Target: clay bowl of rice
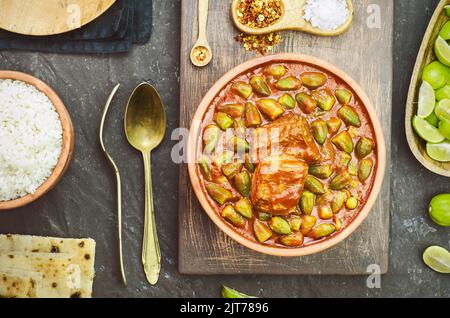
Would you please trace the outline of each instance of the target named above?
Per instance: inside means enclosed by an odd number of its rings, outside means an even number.
[[[0,211],[8,210],[24,206],[38,199],[54,187],[62,177],[69,165],[73,150],[74,142],[74,131],[70,116],[62,101],[50,87],[40,80],[30,75],[12,71],[0,71]]]

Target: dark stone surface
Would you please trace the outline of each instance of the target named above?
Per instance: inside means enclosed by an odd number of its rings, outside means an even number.
[[[450,248],[450,231],[433,224],[426,215],[427,203],[436,194],[450,191],[448,180],[430,173],[415,160],[409,150],[404,133],[404,108],[410,78],[421,39],[436,4],[435,0],[395,0],[393,134],[391,154],[392,158],[392,183],[390,264],[389,273],[381,278],[381,289],[371,289],[366,286],[367,277],[321,276],[280,277],[266,276],[180,276],[177,271],[178,213],[177,209],[178,181],[178,166],[169,160],[172,147],[176,142],[171,140],[170,132],[178,125],[179,105],[179,31],[180,1],[154,1],[154,30],[151,42],[127,54],[110,56],[87,55],[81,56],[11,52],[0,52],[0,68],[27,72],[41,78],[56,90],[67,106],[75,125],[76,142],[72,164],[60,184],[42,199],[27,207],[0,214],[0,233],[13,233],[70,237],[92,237],[97,241],[96,276],[94,290],[95,297],[219,297],[220,285],[226,284],[254,295],[270,297],[324,297],[431,296],[450,297],[450,282],[449,277],[432,272],[421,262],[421,254],[427,246],[436,244]],[[163,143],[153,154],[154,193],[162,255],[162,272],[158,285],[152,288],[146,283],[140,260],[143,219],[143,169],[140,155],[127,144],[122,125],[125,104],[131,91],[140,81],[151,78],[160,92],[166,107],[168,122],[168,133]],[[106,126],[107,146],[121,169],[123,184],[125,264],[129,280],[129,288],[122,287],[117,264],[114,191],[114,179],[100,149],[97,136],[101,110],[112,87],[119,81],[122,85],[110,111]]]

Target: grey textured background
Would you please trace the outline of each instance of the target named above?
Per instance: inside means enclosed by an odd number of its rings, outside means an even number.
[[[69,237],[92,237],[97,241],[96,276],[94,287],[94,297],[218,297],[222,283],[257,296],[274,297],[407,297],[450,297],[450,277],[431,272],[421,261],[421,254],[427,246],[436,244],[450,248],[450,229],[436,227],[429,219],[426,212],[429,200],[436,194],[450,191],[449,180],[430,173],[415,160],[409,150],[404,133],[404,108],[410,77],[422,36],[436,5],[437,0],[395,0],[394,73],[391,185],[392,190],[391,211],[391,236],[389,274],[382,276],[381,289],[366,288],[366,277],[312,276],[277,277],[273,276],[182,276],[177,273],[177,216],[178,167],[169,160],[172,147],[176,142],[171,140],[170,132],[178,126],[179,108],[179,56],[180,0],[154,0],[153,37],[147,45],[135,48],[128,54],[108,56],[92,55],[62,55],[21,52],[0,52],[0,69],[23,71],[39,77],[55,89],[67,106],[75,126],[75,149],[72,164],[60,184],[42,199],[24,208],[0,214],[0,233],[13,233]],[[154,193],[162,255],[162,273],[158,285],[152,288],[147,284],[140,264],[143,212],[143,169],[140,155],[126,143],[122,122],[126,101],[133,88],[143,79],[151,79],[160,91],[167,110],[168,133],[163,143],[153,154]],[[117,265],[114,190],[114,178],[101,152],[97,137],[101,110],[112,87],[119,81],[122,85],[109,113],[106,126],[107,146],[121,169],[123,185],[125,263],[130,286],[125,289],[121,284]]]

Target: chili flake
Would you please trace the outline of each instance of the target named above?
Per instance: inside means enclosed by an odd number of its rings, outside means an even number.
[[[194,56],[197,61],[201,62],[205,61],[209,54],[209,50],[206,47],[200,46],[194,49]]]
[[[281,40],[281,36],[276,33],[271,33],[263,35],[249,35],[244,33],[240,33],[236,38],[237,41],[243,44],[244,48],[248,51],[255,51],[259,54],[263,55],[272,50],[275,45],[279,44]]]
[[[241,23],[251,28],[263,28],[271,25],[278,21],[281,17],[282,13],[282,9],[281,0],[240,0],[237,10],[237,15]]]

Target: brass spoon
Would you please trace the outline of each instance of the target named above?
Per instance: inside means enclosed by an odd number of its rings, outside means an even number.
[[[104,122],[111,103],[116,93],[119,88],[120,84],[117,84],[112,91],[104,107],[102,115],[99,133],[99,136],[101,147],[111,166],[114,169],[116,177],[117,208],[118,235],[119,247],[119,261],[122,279],[124,285],[127,286],[127,281],[125,272],[124,267],[123,255],[122,234],[122,219],[121,196],[121,180],[120,173],[118,167],[106,149],[103,139]]]
[[[142,258],[145,273],[148,281],[151,285],[155,285],[158,280],[161,266],[160,261],[160,251],[155,221],[152,186],[151,171],[151,151],[161,143],[165,134],[166,124],[166,116],[161,99],[154,87],[147,82],[143,82],[136,87],[129,99],[126,110],[125,117],[125,130],[126,136],[130,144],[136,149],[142,152],[144,163],[145,185],[145,209],[144,232]]]
[[[198,0],[198,38],[191,51],[190,57],[192,62],[195,66],[201,67],[205,66],[209,64],[212,58],[212,52],[207,40],[207,33],[206,31],[207,27],[208,5],[208,0]]]

